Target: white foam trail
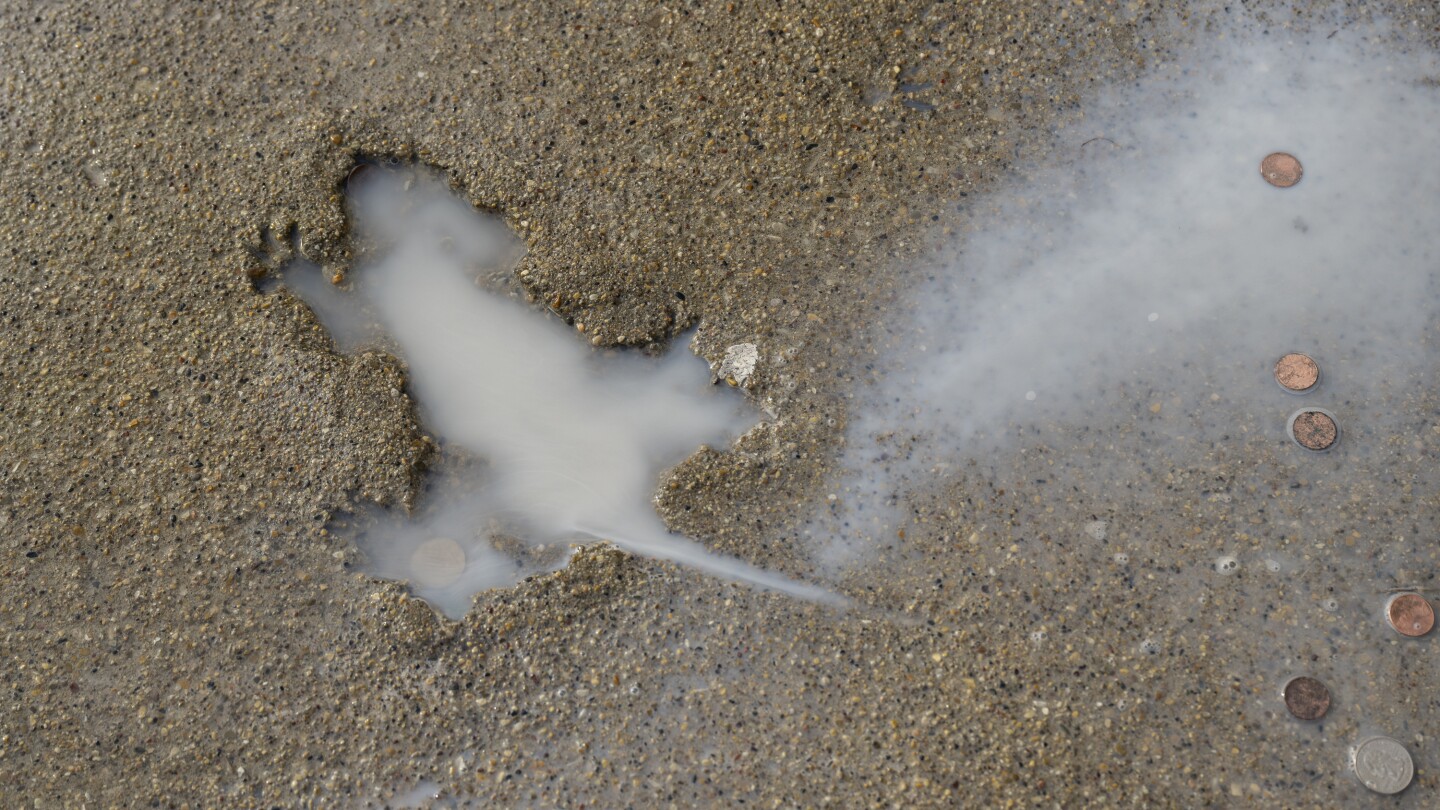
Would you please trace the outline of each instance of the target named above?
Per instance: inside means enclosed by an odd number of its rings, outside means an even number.
[[[410,554],[435,536],[451,538],[465,548],[467,564],[458,582],[442,587],[411,586],[452,616],[463,615],[475,591],[509,582],[535,568],[496,549],[494,539],[504,537],[525,546],[563,548],[571,542],[599,538],[629,550],[812,600],[836,601],[828,592],[705,550],[699,543],[670,533],[651,505],[658,474],[704,444],[724,444],[757,421],[739,397],[713,387],[704,363],[683,350],[657,360],[632,353],[594,351],[571,330],[527,306],[476,285],[476,272],[513,253],[514,239],[499,221],[471,208],[423,170],[369,168],[351,194],[354,233],[361,244],[380,246],[382,257],[353,273],[364,309],[342,306],[329,284],[287,277],[287,285],[310,303],[336,338],[352,344],[364,340],[366,317],[373,317],[399,348],[426,425],[446,446],[463,448],[485,460],[483,479],[448,492],[419,519],[386,520],[362,541],[379,575],[414,580]]]

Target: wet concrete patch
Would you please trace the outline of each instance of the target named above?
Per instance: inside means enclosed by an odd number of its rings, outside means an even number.
[[[1056,163],[994,197],[906,306],[904,323],[886,322],[875,339],[886,347],[852,411],[842,474],[808,532],[814,559],[851,593],[926,615],[943,615],[973,598],[992,605],[1000,623],[989,635],[1075,661],[1121,661],[1109,672],[1153,673],[1154,690],[1096,702],[1146,714],[1159,737],[1183,745],[1184,729],[1168,715],[1178,690],[1241,706],[1270,746],[1286,746],[1287,769],[1246,772],[1255,793],[1282,795],[1293,774],[1315,768],[1340,777],[1359,729],[1413,733],[1406,744],[1419,747],[1439,720],[1432,700],[1405,697],[1413,655],[1433,660],[1434,650],[1395,651],[1378,608],[1387,589],[1435,577],[1437,532],[1434,394],[1419,383],[1434,372],[1440,289],[1432,235],[1439,222],[1440,174],[1430,168],[1440,110],[1431,55],[1375,54],[1367,31],[1287,38],[1241,25],[1216,38],[1213,50],[1159,71],[1140,85],[1102,92],[1083,123],[1060,134]],[[1311,733],[1285,724],[1281,685],[1317,665],[1337,704]],[[1270,155],[1279,145],[1304,157],[1305,169]],[[1216,668],[1247,698],[1215,691]],[[1116,147],[1102,154],[1084,149],[1097,137]],[[1308,392],[1306,409],[1295,412],[1295,391]],[[1287,741],[1307,732],[1313,749]]]

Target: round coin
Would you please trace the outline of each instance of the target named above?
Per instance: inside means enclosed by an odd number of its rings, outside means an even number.
[[[1297,412],[1290,417],[1287,430],[1294,441],[1301,446],[1309,450],[1318,452],[1328,450],[1337,443],[1339,435],[1338,424],[1332,414],[1321,409],[1306,409]]]
[[[1413,593],[1402,593],[1391,597],[1386,606],[1386,619],[1393,629],[1405,636],[1417,637],[1426,635],[1434,627],[1435,617],[1433,606],[1423,596]]]
[[[1299,160],[1292,155],[1284,152],[1277,152],[1266,156],[1262,161],[1260,168],[1262,176],[1269,184],[1282,188],[1288,188],[1297,184],[1303,176],[1303,168]]]
[[[1285,390],[1294,393],[1306,393],[1314,389],[1318,383],[1320,375],[1318,364],[1311,358],[1304,354],[1291,352],[1284,355],[1276,362],[1273,373],[1276,380]]]
[[[458,581],[465,567],[466,557],[464,549],[455,541],[448,538],[433,538],[420,545],[411,555],[410,564],[413,581],[420,586],[430,588],[444,588]]]
[[[1299,676],[1287,682],[1282,691],[1282,695],[1286,706],[1292,715],[1303,720],[1317,720],[1323,717],[1329,709],[1331,700],[1329,690],[1322,682],[1307,676]]]
[[[1405,747],[1394,739],[1382,736],[1374,736],[1361,741],[1353,751],[1353,768],[1356,775],[1365,786],[1375,792],[1385,794],[1399,793],[1408,786],[1414,775],[1413,761]]]

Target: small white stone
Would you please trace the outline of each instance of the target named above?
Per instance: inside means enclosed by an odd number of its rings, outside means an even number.
[[[743,387],[753,374],[759,358],[758,347],[753,343],[742,343],[728,347],[719,369],[719,377]]]

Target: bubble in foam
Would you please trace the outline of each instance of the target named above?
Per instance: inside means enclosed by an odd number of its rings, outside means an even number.
[[[1239,563],[1238,559],[1232,556],[1226,555],[1218,557],[1214,562],[1213,565],[1215,571],[1221,574],[1226,575],[1234,573],[1239,567]]]

